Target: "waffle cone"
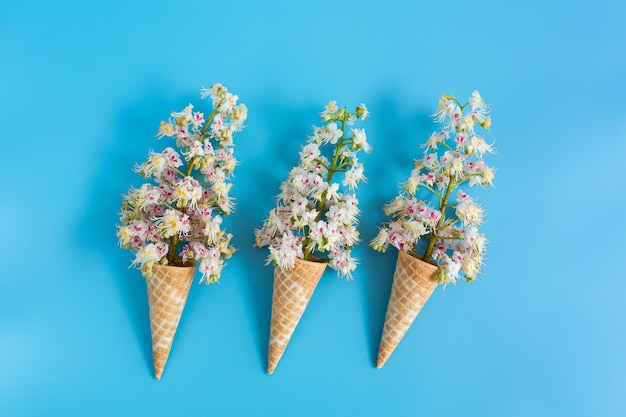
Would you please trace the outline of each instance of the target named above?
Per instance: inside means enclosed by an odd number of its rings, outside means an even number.
[[[269,344],[268,349],[268,372],[271,376],[274,371],[287,346],[298,323],[326,267],[327,263],[307,261],[296,258],[294,269],[284,270],[275,267],[274,276],[274,283]]]
[[[437,285],[435,278],[438,272],[438,267],[415,258],[403,251],[399,251],[396,267],[393,279],[392,289],[387,309],[384,326],[377,359],[377,368],[382,368],[434,290]]]
[[[155,264],[152,269],[153,274],[147,280],[148,295],[152,341],[153,360],[156,380],[160,380],[169,354],[177,327],[182,314],[196,269],[195,265],[179,267],[173,266],[166,266]]]

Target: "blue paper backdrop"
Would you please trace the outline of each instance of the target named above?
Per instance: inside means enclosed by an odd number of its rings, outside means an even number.
[[[626,160],[626,4],[622,1],[429,2],[389,1],[375,5],[357,1],[87,2],[62,0],[5,2],[0,7],[0,135],[5,164],[0,202],[3,265],[0,280],[0,414],[8,416],[75,415],[365,416],[622,416],[626,407],[626,293],[623,209],[626,203],[623,170]],[[484,231],[492,241],[485,274],[478,283],[437,290],[383,370],[375,370],[374,363],[395,261],[395,251],[379,255],[363,244],[356,250],[362,264],[351,283],[336,280],[332,272],[325,274],[274,376],[265,374],[273,269],[263,266],[267,252],[252,248],[252,229],[262,223],[303,141],[328,99],[352,107],[364,101],[373,115],[364,123],[375,152],[363,158],[369,182],[358,191],[364,213],[360,228],[363,239],[371,239],[383,217],[380,207],[409,173],[412,159],[434,126],[429,117],[444,91],[465,98],[476,88],[494,105],[492,133],[498,144],[496,188],[479,193],[488,213]],[[122,193],[141,180],[130,168],[152,149],[167,146],[153,138],[160,120],[198,98],[198,87],[220,81],[249,105],[248,129],[236,138],[238,212],[226,221],[238,249],[218,286],[193,285],[162,382],[153,380],[146,286],[137,270],[127,268],[133,255],[116,247],[115,226]]]

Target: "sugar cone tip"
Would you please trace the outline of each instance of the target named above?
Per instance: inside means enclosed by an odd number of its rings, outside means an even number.
[[[274,372],[282,355],[281,351],[277,352],[274,344],[270,344],[268,351],[268,355],[267,370],[268,375],[272,375]]]
[[[172,345],[176,330],[178,326],[196,269],[195,265],[181,267],[157,265],[153,265],[153,273],[151,277],[147,277],[148,296],[152,342],[152,352],[155,377],[157,381],[161,379]]]
[[[384,358],[379,355],[377,359],[376,368],[378,369],[382,369],[382,368],[385,364],[387,360],[387,358]]]

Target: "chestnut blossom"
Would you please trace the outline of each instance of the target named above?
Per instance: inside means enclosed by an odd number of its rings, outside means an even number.
[[[383,253],[390,245],[425,260],[430,259],[439,264],[438,282],[443,284],[454,283],[462,276],[470,283],[481,270],[485,247],[485,237],[475,228],[483,223],[484,209],[460,187],[464,185],[471,186],[493,186],[494,170],[482,159],[485,154],[495,153],[494,147],[475,131],[478,126],[488,130],[491,123],[490,106],[485,103],[478,91],[474,91],[467,103],[462,105],[454,96],[443,94],[440,99],[437,110],[433,116],[442,129],[431,134],[425,144],[424,156],[415,161],[415,167],[395,198],[383,206],[383,210],[390,220],[382,225],[377,236],[370,241],[370,247]],[[433,206],[416,196],[423,190],[436,198]],[[415,252],[423,248],[424,252],[421,256]]]
[[[196,262],[202,275],[200,282],[213,283],[219,280],[225,262],[235,251],[230,243],[232,236],[221,228],[223,218],[232,212],[234,204],[230,191],[232,184],[230,180],[237,163],[234,154],[232,139],[234,133],[240,131],[247,116],[247,107],[243,104],[237,104],[238,96],[231,94],[222,84],[214,84],[208,89],[202,86],[201,99],[210,97],[214,110],[208,119],[190,103],[180,112],[171,112],[169,120],[161,122],[156,135],[158,139],[169,137],[174,139],[177,149],[168,146],[161,152],[151,151],[147,161],[135,166],[135,170],[148,181],[138,189],[131,187],[128,194],[124,196],[117,236],[122,247],[137,252],[132,265],[139,267],[144,275],[150,276],[153,263],[180,265]]]
[[[299,153],[299,164],[291,170],[286,180],[281,184],[276,207],[270,211],[268,217],[260,228],[255,231],[255,245],[259,247],[269,246],[269,255],[267,261],[282,269],[294,268],[296,258],[305,259],[321,258],[324,254],[328,254],[327,265],[338,271],[339,275],[351,279],[357,264],[350,251],[360,239],[356,226],[359,213],[358,202],[355,193],[360,183],[365,181],[363,165],[357,159],[358,150],[371,151],[371,145],[367,143],[365,130],[354,128],[347,131],[346,126],[359,119],[364,120],[369,113],[363,103],[352,113],[338,107],[336,101],[330,101],[320,115],[325,124],[320,127],[314,127],[313,133]],[[334,145],[332,154],[327,157],[323,153],[325,145]]]

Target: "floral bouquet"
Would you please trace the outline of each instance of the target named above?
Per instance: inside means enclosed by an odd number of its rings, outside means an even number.
[[[214,109],[207,118],[190,104],[180,112],[172,112],[169,121],[161,121],[156,138],[174,137],[176,149],[170,146],[161,152],[151,151],[147,161],[133,169],[148,181],[137,189],[131,187],[128,194],[124,195],[117,235],[121,246],[136,253],[132,266],[139,267],[147,282],[149,300],[154,367],[157,381],[161,377],[198,263],[202,275],[200,283],[212,284],[219,280],[226,259],[230,258],[235,250],[230,243],[232,235],[221,229],[222,219],[233,211],[233,200],[229,193],[232,183],[230,183],[237,161],[233,155],[233,135],[242,130],[248,108],[243,104],[237,105],[238,96],[230,93],[220,84],[213,84],[210,89],[201,88],[201,100],[210,96]]]
[[[384,213],[392,218],[381,227],[377,236],[369,244],[377,251],[385,252],[389,245],[396,247],[399,253],[376,366],[381,368],[394,350],[437,285],[455,283],[462,277],[468,282],[474,281],[481,270],[485,247],[485,238],[476,228],[483,223],[483,207],[462,190],[462,186],[493,186],[494,170],[483,161],[484,154],[494,153],[494,148],[475,132],[478,126],[488,130],[492,121],[489,116],[490,106],[485,103],[478,92],[474,91],[468,102],[462,105],[454,96],[445,94],[440,97],[437,112],[433,115],[442,128],[430,136],[426,142],[424,156],[415,161],[415,167],[396,198],[384,206]],[[420,190],[427,191],[435,202],[434,206],[416,196]]]
[[[364,179],[364,166],[357,160],[357,153],[361,150],[368,152],[372,149],[366,139],[365,130],[351,127],[358,119],[363,120],[370,114],[362,103],[351,113],[345,108],[339,109],[335,101],[331,101],[320,115],[325,123],[322,127],[316,127],[299,154],[300,158],[299,164],[290,171],[288,179],[281,184],[276,207],[270,211],[269,216],[260,229],[255,230],[255,246],[260,247],[269,246],[268,262],[275,266],[271,324],[268,354],[268,374],[273,373],[327,265],[336,270],[338,275],[351,279],[357,264],[350,251],[360,239],[356,227],[359,210],[355,190]],[[326,157],[323,152],[326,144],[330,151]],[[338,174],[342,174],[341,182],[337,181]]]

